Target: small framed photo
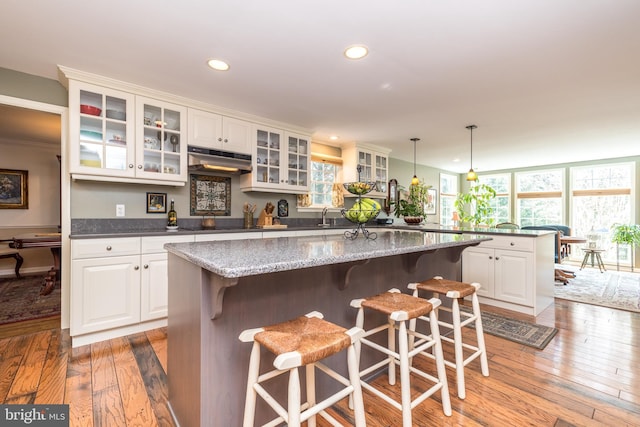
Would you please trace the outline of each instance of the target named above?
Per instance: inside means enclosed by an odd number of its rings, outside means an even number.
[[[22,170],[0,169],[0,209],[28,209],[28,171]]]
[[[438,194],[436,189],[428,189],[427,192],[428,196],[428,200],[425,206],[425,214],[430,215],[435,215],[437,212],[437,194]]]
[[[146,213],[167,213],[167,193],[163,193],[147,192]]]

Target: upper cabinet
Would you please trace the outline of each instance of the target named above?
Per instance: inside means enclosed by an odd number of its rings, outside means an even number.
[[[295,194],[306,194],[309,188],[310,150],[310,140],[309,136],[286,132],[282,130],[256,125],[255,132],[254,150],[252,154],[252,173],[241,176],[241,191],[253,191],[276,192]]]
[[[364,181],[372,181],[376,183],[376,189],[369,194],[369,197],[374,197],[385,198],[387,194],[388,172],[388,156],[391,150],[381,147],[372,145],[357,143],[349,143],[342,146],[343,169],[343,182]],[[361,165],[361,171],[358,176],[357,165]]]
[[[76,178],[81,177],[88,179],[125,181],[161,184],[186,183],[187,173],[186,138],[182,130],[186,128],[186,111],[185,107],[81,82],[70,81],[69,87],[70,111],[70,171]]]
[[[188,108],[189,145],[244,154],[251,154],[252,150],[252,123],[242,120],[192,108]]]

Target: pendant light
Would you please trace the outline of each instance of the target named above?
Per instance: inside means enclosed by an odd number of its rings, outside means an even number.
[[[470,130],[471,137],[470,152],[470,169],[467,174],[466,179],[468,181],[477,181],[478,177],[477,173],[473,170],[473,161],[472,157],[473,149],[473,130],[477,128],[477,126],[475,125],[470,125],[465,127]]]
[[[414,147],[414,173],[413,177],[411,181],[411,185],[418,185],[419,183],[419,179],[417,178],[416,171],[416,143],[421,139],[419,138],[412,138],[409,140],[413,141]]]

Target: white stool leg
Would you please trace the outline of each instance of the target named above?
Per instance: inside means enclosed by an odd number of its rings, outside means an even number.
[[[408,354],[408,337],[405,320],[399,322],[398,342],[399,348],[400,370],[401,392],[401,400],[403,423],[403,427],[412,427],[411,401],[410,376]]]
[[[460,313],[459,303],[457,298],[452,298],[452,318],[454,337],[454,347],[455,357],[456,373],[458,397],[463,400],[466,396],[464,374],[464,358],[462,342],[462,337]]]
[[[293,368],[289,370],[288,402],[288,421],[287,425],[290,427],[300,427],[301,423],[300,418],[301,407],[300,390],[300,385],[298,368]]]
[[[430,314],[430,318],[431,334],[432,338],[435,342],[432,352],[435,358],[438,377],[441,384],[442,382],[441,396],[443,411],[446,416],[451,416],[452,414],[447,378],[442,346],[437,318],[437,310],[432,310]]]
[[[359,367],[356,355],[355,346],[353,345],[348,347],[347,352],[347,357],[349,378],[354,390],[350,397],[350,402],[352,402],[354,413],[356,427],[365,427],[366,425],[362,393],[361,389]]]
[[[315,385],[315,364],[307,364],[306,367],[306,389],[307,401],[310,408],[316,404]],[[316,416],[314,415],[308,419],[308,427],[316,427]]]
[[[387,333],[388,333],[388,349],[393,352],[395,352],[395,321],[389,318],[388,322],[389,322]],[[388,357],[389,361],[388,370],[388,377],[390,385],[395,385],[396,379],[395,360],[393,356],[389,355]]]
[[[250,357],[250,361],[248,371],[247,387],[245,401],[245,406],[243,426],[246,427],[253,427],[254,423],[256,400],[256,396],[257,394],[253,386],[257,383],[259,375],[260,355],[260,344],[254,341]]]
[[[477,336],[478,348],[481,353],[480,357],[481,367],[481,371],[484,376],[489,376],[489,372],[487,355],[483,331],[479,302],[476,292],[472,296],[472,306],[474,315],[476,315],[475,326]]]
[[[364,311],[361,306],[358,310],[356,317],[356,327],[364,330]],[[355,355],[356,359],[356,366],[359,367],[360,365],[360,361],[361,343],[358,339],[354,344]],[[354,410],[353,394],[349,395],[348,404],[349,409]],[[358,368],[358,379],[360,379],[359,370]]]

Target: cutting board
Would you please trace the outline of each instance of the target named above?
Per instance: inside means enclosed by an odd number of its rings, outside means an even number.
[[[281,229],[286,228],[289,226],[284,224],[280,224],[278,225],[258,225],[257,228],[270,229]]]

